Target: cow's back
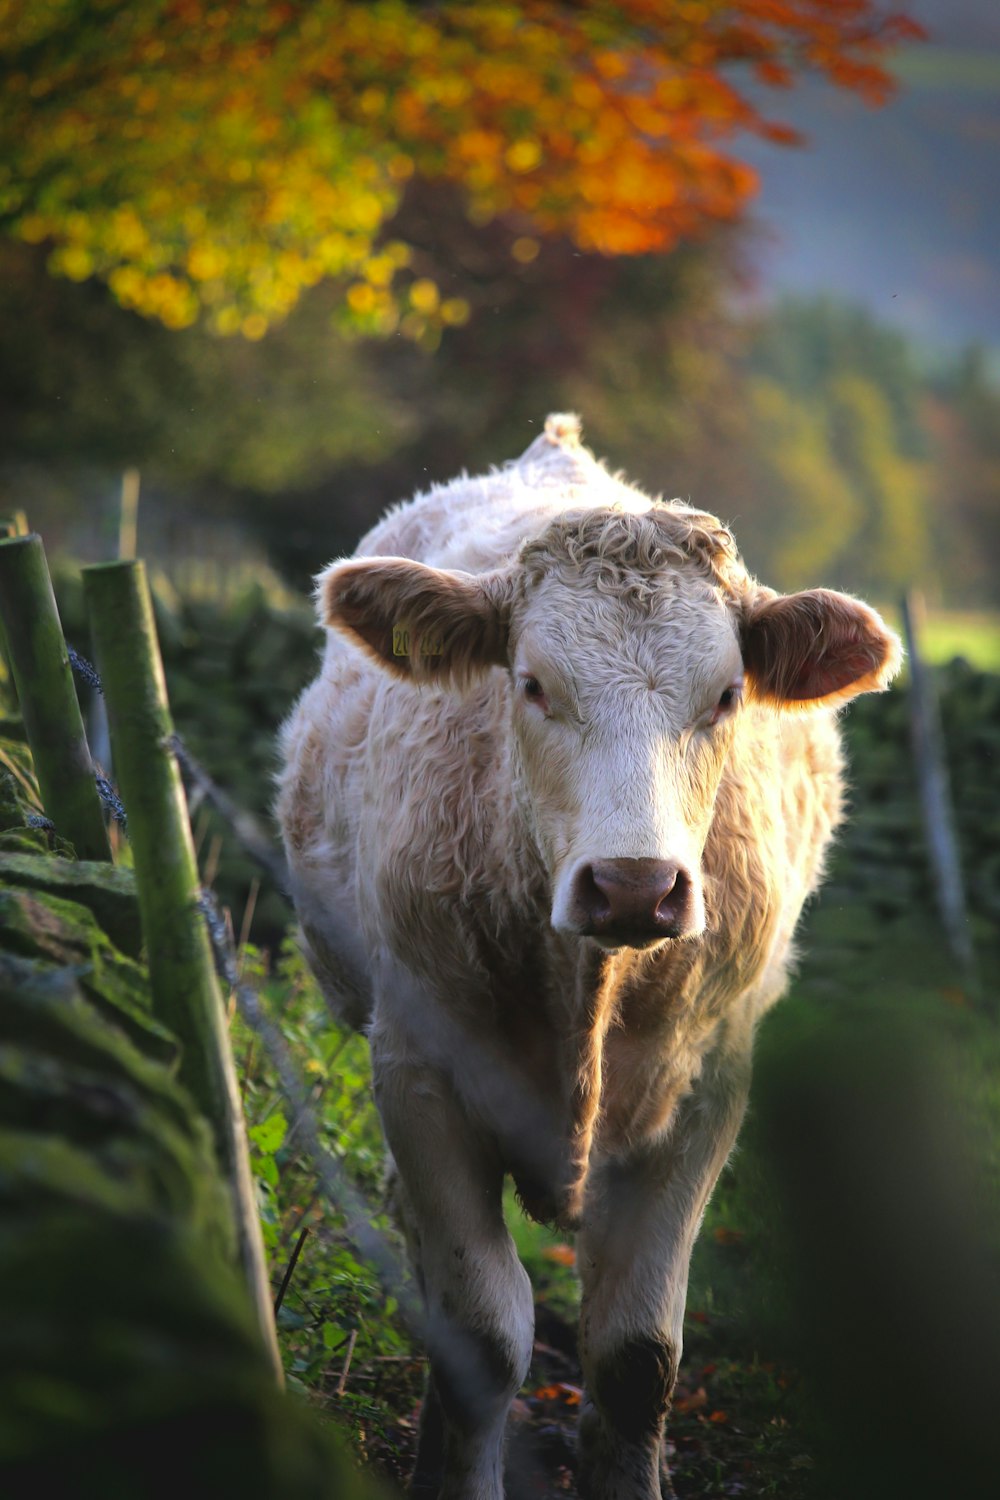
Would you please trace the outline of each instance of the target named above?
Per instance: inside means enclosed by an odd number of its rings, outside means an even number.
[[[477,573],[491,569],[514,557],[523,541],[538,535],[552,518],[568,510],[584,510],[613,505],[634,512],[649,510],[651,501],[605,469],[580,443],[578,418],[558,415],[548,417],[543,432],[519,459],[480,477],[463,476],[394,507],[359,543],[355,556],[401,556],[439,567]]]

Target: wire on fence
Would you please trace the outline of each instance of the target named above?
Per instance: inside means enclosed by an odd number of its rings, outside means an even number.
[[[239,977],[237,957],[217,901],[211,892],[202,889],[197,902],[207,927],[218,972],[235,995],[240,1013],[267,1053],[292,1116],[290,1128],[298,1134],[303,1150],[311,1161],[322,1194],[336,1211],[344,1215],[346,1236],[358,1253],[372,1265],[385,1291],[396,1298],[403,1319],[411,1335],[421,1336],[424,1316],[407,1278],[404,1263],[389,1240],[371,1223],[377,1212],[347,1177],[340,1164],[321,1143],[319,1122],[281,1031],[266,1012],[255,990]]]
[[[68,660],[73,672],[90,687],[103,696],[103,688],[99,674],[94,666],[71,646],[67,645]]]
[[[118,826],[127,834],[128,822],[127,815],[123,804],[117,792],[109,780],[101,774],[97,772],[95,779],[98,794],[103,805],[107,807]]]
[[[269,877],[280,891],[287,893],[289,885],[287,867],[281,854],[253,816],[238,806],[216,782],[175,732],[169,739],[169,748],[176,758],[191,787],[215,808],[247,853]],[[72,647],[67,647],[70,665],[75,674],[92,689],[103,696],[103,687],[99,673],[90,661]],[[124,829],[128,826],[123,805],[106,777],[97,776],[98,793],[116,821]]]

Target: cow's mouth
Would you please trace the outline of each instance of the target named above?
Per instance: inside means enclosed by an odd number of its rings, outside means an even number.
[[[598,945],[604,952],[613,953],[626,949],[647,952],[677,940],[682,934],[662,933],[657,934],[618,932],[614,934],[602,934],[585,931],[582,935]]]

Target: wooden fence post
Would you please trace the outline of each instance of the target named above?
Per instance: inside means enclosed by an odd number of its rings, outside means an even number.
[[[948,945],[960,967],[967,989],[978,999],[978,975],[970,933],[937,703],[931,679],[921,652],[920,633],[923,622],[923,601],[919,594],[913,590],[903,598],[901,608],[910,675],[911,736],[935,892]]]
[[[29,534],[0,539],[0,608],[10,661],[45,812],[60,835],[72,843],[80,860],[110,860],[112,855],[64,639],[40,536]]]
[[[127,814],[155,1012],[160,1020],[176,1034],[183,1046],[180,1075],[212,1126],[221,1163],[232,1191],[241,1259],[263,1337],[280,1381],[281,1373],[267,1272],[238,1087],[221,996],[203,918],[197,907],[198,875],[180,772],[170,745],[173,732],[150,598],[143,563],[125,561],[91,566],[82,571],[98,669],[102,679],[118,786]]]

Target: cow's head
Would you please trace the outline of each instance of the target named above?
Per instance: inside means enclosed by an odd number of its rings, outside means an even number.
[[[320,611],[326,624],[348,630],[383,666],[403,677],[459,689],[495,666],[510,672],[513,754],[518,796],[550,876],[553,926],[564,933],[594,938],[606,947],[643,947],[700,934],[706,925],[701,862],[725,761],[745,714],[829,706],[886,686],[900,662],[899,642],[874,611],[855,599],[822,589],[782,597],[754,584],[742,566],[729,533],[714,518],[679,506],[656,506],[642,513],[605,509],[567,513],[523,549],[515,565],[480,576],[438,570],[406,559],[374,558],[336,564],[320,578]]]

